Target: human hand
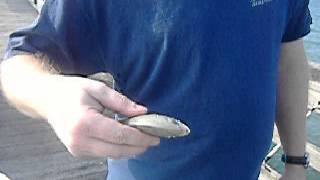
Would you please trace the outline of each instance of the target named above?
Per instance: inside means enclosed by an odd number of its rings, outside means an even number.
[[[76,77],[72,77],[56,76],[49,81],[48,86],[48,96],[39,111],[48,121],[55,131],[57,135],[67,148],[69,152],[75,156],[109,157],[115,159],[130,157],[144,152],[148,147],[158,145],[161,139],[143,133],[136,129],[119,123],[111,118],[106,117],[101,114],[104,109],[107,108],[114,111],[129,117],[144,114],[148,111],[145,107],[138,105],[119,93],[108,87],[103,83],[97,81]]]
[[[285,171],[283,175],[280,179],[281,180],[306,180],[306,171],[303,166],[299,165],[294,165],[286,164]]]

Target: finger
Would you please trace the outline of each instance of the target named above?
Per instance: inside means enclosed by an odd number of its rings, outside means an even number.
[[[129,116],[134,116],[144,114],[147,112],[147,108],[143,106],[139,105],[138,105],[134,102],[120,93],[108,87],[102,83],[97,81],[89,80],[90,81],[90,85],[88,85],[86,89],[88,93],[98,101],[105,107],[124,115]]]
[[[88,139],[84,139],[86,143],[83,144],[83,148],[82,146],[80,151],[82,156],[85,155],[100,157],[109,157],[114,159],[127,158],[135,156],[142,153],[146,151],[147,147],[140,147],[125,145],[121,145],[109,143],[104,142],[94,138],[86,138]]]
[[[140,146],[142,147],[155,146],[159,144],[160,142],[160,138],[143,133],[137,129],[122,124],[110,118],[104,116],[98,113],[94,113],[89,119],[86,125],[87,127],[87,131],[86,132],[88,136],[92,138],[96,138],[103,141],[115,144],[126,145]]]

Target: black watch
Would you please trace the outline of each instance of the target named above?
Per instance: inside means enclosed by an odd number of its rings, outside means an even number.
[[[308,153],[304,153],[306,154],[303,156],[291,156],[284,154],[282,155],[281,160],[283,162],[288,164],[303,165],[306,170],[309,166],[310,162],[310,157]]]

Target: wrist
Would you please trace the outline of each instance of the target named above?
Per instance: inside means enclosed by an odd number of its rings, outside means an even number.
[[[304,155],[302,156],[295,156],[284,154],[282,155],[281,160],[283,162],[287,164],[285,165],[295,165],[292,167],[297,166],[301,166],[301,168],[307,169],[309,166],[310,162],[310,158],[308,153],[304,153]]]
[[[285,170],[288,171],[293,171],[301,173],[305,173],[306,172],[306,168],[305,167],[301,165],[291,164],[285,164]]]
[[[284,176],[288,177],[287,178],[287,179],[294,180],[294,179],[301,180],[305,180],[306,178],[306,170],[303,166],[299,165],[290,164],[286,164],[285,167]]]
[[[59,103],[58,105],[60,95],[60,91],[64,90],[63,84],[64,80],[63,79],[64,77],[59,75],[49,74],[39,74],[39,75],[33,83],[35,88],[34,87],[30,93],[30,101],[29,103],[31,107],[35,110],[40,117],[46,119],[48,116],[50,109],[51,109],[59,105]]]

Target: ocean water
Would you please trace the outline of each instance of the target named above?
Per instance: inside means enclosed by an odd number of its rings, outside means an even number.
[[[308,119],[307,124],[308,133],[307,131],[308,138],[308,142],[309,142],[319,147],[320,147],[320,114],[317,114],[313,113]]]
[[[320,63],[320,1],[318,0],[310,0],[310,4],[309,6],[312,18],[313,18],[313,23],[311,26],[311,33],[307,36],[305,38],[305,47],[307,54],[308,59],[313,62]]]

